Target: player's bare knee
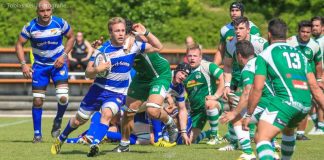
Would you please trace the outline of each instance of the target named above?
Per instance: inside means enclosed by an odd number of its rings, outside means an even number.
[[[161,110],[154,108],[148,108],[147,111],[148,114],[151,118],[155,119],[159,119],[161,114]]]
[[[45,93],[33,93],[33,106],[39,108],[41,108],[43,105],[43,101],[45,98]]]
[[[68,87],[60,87],[56,88],[56,94],[57,102],[62,105],[67,105],[68,103],[69,97],[68,92],[68,90],[69,92]]]
[[[41,108],[43,105],[43,99],[38,97],[34,97],[33,100],[33,106],[39,108]]]
[[[78,125],[81,125],[88,121],[93,113],[93,111],[88,111],[81,108],[80,107],[76,114],[75,119],[76,119],[76,123],[78,123]]]
[[[158,119],[160,118],[161,114],[161,106],[155,103],[148,103],[146,104],[147,108],[147,112],[151,118]]]

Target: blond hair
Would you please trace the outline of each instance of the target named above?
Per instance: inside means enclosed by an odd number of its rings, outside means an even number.
[[[202,55],[201,47],[202,46],[196,43],[193,44],[187,47],[186,53],[187,53],[188,55],[189,51],[194,50],[199,50],[200,55]]]
[[[123,23],[126,27],[126,23],[125,20],[121,17],[115,17],[111,18],[108,22],[108,29],[110,33],[112,30],[112,25],[120,23]]]

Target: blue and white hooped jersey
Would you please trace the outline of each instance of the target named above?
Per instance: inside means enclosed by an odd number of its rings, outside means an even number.
[[[170,86],[169,90],[168,91],[169,95],[170,93],[172,97],[175,97],[176,101],[179,102],[184,102],[185,100],[184,96],[185,92],[185,89],[183,83],[181,83],[176,86],[171,83]]]
[[[95,58],[98,53],[104,53],[109,56],[112,65],[110,73],[105,77],[104,78],[100,77],[96,77],[94,84],[111,91],[113,92],[120,93],[126,95],[130,82],[130,72],[134,62],[135,56],[139,54],[144,53],[146,45],[147,44],[139,41],[135,41],[135,42],[131,49],[129,53],[125,53],[123,49],[123,46],[119,47],[116,47],[112,45],[110,41],[106,41],[100,48],[96,50],[95,51],[90,59],[90,61],[94,61]]]
[[[34,19],[24,26],[20,34],[20,35],[26,39],[30,40],[33,54],[35,59],[35,63],[49,65],[53,65],[55,60],[62,55],[64,51],[64,47],[62,44],[63,40],[63,36],[67,34],[70,29],[70,27],[68,23],[63,19],[59,17],[53,16],[52,15],[50,23],[46,26],[41,26],[43,25],[38,24],[38,18],[34,18]]]

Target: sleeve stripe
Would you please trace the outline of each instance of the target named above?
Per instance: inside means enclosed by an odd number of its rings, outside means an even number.
[[[218,68],[214,71],[213,75],[216,76],[220,70],[220,68]]]

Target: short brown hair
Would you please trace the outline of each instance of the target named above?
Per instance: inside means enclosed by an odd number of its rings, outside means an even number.
[[[254,55],[254,48],[251,42],[247,40],[241,40],[243,41],[238,41],[236,44],[236,53],[241,55],[244,58],[248,58]]]
[[[126,21],[121,17],[115,17],[111,18],[108,22],[108,29],[110,33],[112,29],[112,25],[120,23],[123,23],[126,27]]]
[[[240,17],[235,18],[233,22],[233,25],[236,26],[240,25],[241,23],[245,24],[245,25],[248,29],[250,26],[249,21],[247,17],[240,16]]]

